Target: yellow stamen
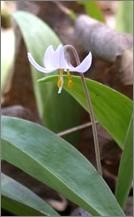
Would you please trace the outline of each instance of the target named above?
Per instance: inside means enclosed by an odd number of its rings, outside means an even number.
[[[57,81],[57,86],[58,88],[62,87],[63,83],[63,80],[60,76]]]
[[[59,94],[60,94],[62,90],[64,80],[63,82],[63,70],[59,70],[59,76],[57,82],[57,87],[59,88],[58,93]]]
[[[68,83],[67,84],[68,88],[72,88],[73,84],[73,81],[72,80],[68,80]]]
[[[69,71],[68,69],[67,71],[67,76],[70,80],[72,77],[72,76],[70,72]]]
[[[62,76],[63,76],[64,69],[63,71],[63,69],[59,69],[59,75]]]
[[[73,85],[72,76],[69,71],[67,71],[68,83],[67,84],[68,88],[72,88]]]

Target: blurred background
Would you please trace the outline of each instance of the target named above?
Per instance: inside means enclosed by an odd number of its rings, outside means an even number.
[[[38,105],[30,68],[27,59],[27,49],[20,30],[17,25],[12,15],[18,11],[27,11],[40,18],[45,22],[58,37],[63,44],[72,44],[78,51],[82,60],[90,49],[93,54],[93,62],[90,73],[88,71],[86,76],[109,86],[132,98],[133,62],[132,44],[133,26],[133,1],[83,1],[80,0],[76,1],[1,1],[1,92],[2,114],[7,115],[14,116],[37,122],[46,126],[50,129],[57,133],[77,125],[85,123],[88,117],[87,113],[71,99],[67,98],[72,106],[76,106],[75,111],[76,115],[72,121],[73,111],[70,111],[70,118],[64,126],[50,114],[44,112],[44,120],[39,112]],[[18,169],[3,161],[2,166],[4,173],[16,179],[29,187],[36,193],[49,202],[61,215],[71,215],[76,206],[54,191],[33,179]],[[98,131],[101,150],[104,178],[114,193],[115,185],[121,153],[120,149],[104,129],[98,125]],[[73,133],[64,138],[69,141],[95,165],[94,152],[93,144],[89,149],[87,144],[90,139],[92,145],[92,132],[89,133],[89,129],[86,128],[78,132]],[[132,214],[132,192],[131,190],[126,210],[127,215]],[[13,215],[3,210],[3,215]],[[48,35],[47,34],[43,36],[48,40]],[[45,107],[47,111],[51,108]],[[55,96],[51,96],[53,101]],[[30,32],[29,28],[26,32]],[[48,102],[49,96],[46,101]],[[93,40],[93,46],[91,42]]]

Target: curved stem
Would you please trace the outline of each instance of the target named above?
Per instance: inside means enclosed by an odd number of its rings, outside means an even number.
[[[95,151],[96,159],[97,169],[100,174],[101,175],[102,175],[102,171],[100,155],[100,150],[98,138],[96,124],[95,117],[92,104],[91,99],[87,86],[85,78],[83,73],[80,73],[82,83],[85,95],[87,99],[88,112],[90,116],[92,124],[93,137],[94,141]],[[77,65],[79,65],[80,64],[80,60],[78,54],[76,50],[73,46],[69,45],[65,45],[64,47],[66,50],[69,49],[71,50],[75,58]]]

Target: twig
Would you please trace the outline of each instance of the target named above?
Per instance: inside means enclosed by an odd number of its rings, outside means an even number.
[[[92,124],[91,122],[87,122],[89,123],[82,124],[78,126],[68,129],[57,134],[59,136],[64,136],[71,133],[84,129],[93,125]],[[94,123],[99,123],[97,121]]]

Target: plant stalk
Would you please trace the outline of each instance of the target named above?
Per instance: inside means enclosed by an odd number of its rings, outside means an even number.
[[[97,169],[101,176],[102,176],[101,157],[100,159],[100,150],[98,138],[96,124],[94,112],[92,104],[91,99],[87,86],[85,78],[83,73],[80,73],[82,83],[85,95],[87,100],[88,112],[91,119],[92,125],[92,129],[94,142],[95,150],[96,159]],[[72,52],[75,58],[77,65],[81,64],[80,63],[80,60],[78,54],[76,50],[73,46],[69,45],[64,46],[65,48],[66,49],[70,49]]]
[[[82,130],[88,127],[92,126],[92,122],[87,122],[89,123],[82,124],[78,126],[71,128],[68,129],[61,132],[57,133],[58,136],[64,136],[70,134],[74,132],[76,132],[80,130]],[[96,123],[98,123],[97,120]]]

